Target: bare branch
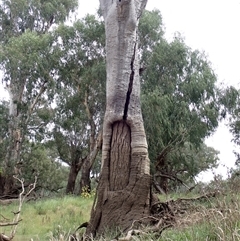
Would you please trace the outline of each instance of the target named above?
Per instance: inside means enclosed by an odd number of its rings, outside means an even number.
[[[36,105],[39,100],[39,99],[44,92],[45,92],[46,88],[45,84],[48,82],[46,81],[45,80],[41,87],[38,94],[37,95],[33,101],[33,102],[30,106],[28,113],[27,120],[26,118],[26,123],[28,123],[30,117]]]
[[[13,226],[18,225],[19,222],[23,220],[21,218],[18,222],[14,222],[4,223],[0,223],[0,227]]]
[[[5,234],[0,234],[0,241],[11,241],[14,237],[16,233],[17,227],[20,221],[23,221],[20,218],[22,206],[27,196],[29,196],[31,192],[35,189],[37,181],[37,176],[35,176],[35,180],[33,184],[29,185],[29,190],[28,190],[25,195],[24,179],[17,178],[19,177],[17,176],[12,176],[21,183],[22,190],[20,194],[18,199],[19,201],[18,209],[16,212],[12,212],[14,213],[14,217],[12,222],[0,222],[0,227],[8,226],[12,226],[14,228],[12,228],[10,236],[6,236]],[[5,217],[3,218],[7,220]]]
[[[0,240],[3,241],[9,241],[12,239],[4,234],[0,234]]]
[[[190,187],[186,184],[179,178],[176,176],[168,174],[160,173],[159,173],[155,175],[155,177],[159,177],[158,176],[167,178],[174,181],[178,181],[179,182],[187,188],[190,189]]]
[[[0,217],[1,215],[3,219],[9,221],[9,219],[5,217],[1,214],[0,213]]]

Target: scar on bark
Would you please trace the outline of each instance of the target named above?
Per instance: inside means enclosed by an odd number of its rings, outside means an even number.
[[[126,120],[127,118],[128,107],[130,102],[130,98],[132,91],[134,76],[135,72],[134,67],[135,56],[136,48],[136,44],[135,42],[133,55],[132,57],[130,66],[131,68],[131,74],[130,74],[128,90],[126,96],[126,100],[124,110],[123,120]]]

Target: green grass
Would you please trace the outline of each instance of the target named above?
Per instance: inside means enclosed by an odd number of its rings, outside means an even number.
[[[186,212],[176,215],[176,220],[172,228],[164,230],[159,238],[155,238],[153,234],[137,236],[132,240],[147,241],[153,240],[166,241],[236,241],[240,240],[240,198],[239,194],[230,193],[218,196],[204,201],[185,201],[188,203],[177,203],[179,208],[183,207]],[[69,196],[62,198],[48,199],[28,202],[23,205],[21,218],[23,219],[20,223],[14,240],[21,241],[46,241],[63,241],[67,240],[68,234],[73,233],[78,226],[89,219],[93,198],[88,198]],[[5,216],[11,220],[13,216],[12,211],[17,210],[17,202],[10,205],[0,207],[1,222]],[[10,228],[2,227],[0,232],[8,235]],[[168,197],[166,199],[173,199],[177,200],[180,196]],[[112,240],[111,238],[100,239],[106,241]],[[63,238],[59,239],[61,235]],[[193,195],[192,197],[197,197]]]
[[[228,194],[217,197],[200,204],[194,204],[196,209],[186,213],[183,217],[178,219],[176,225],[171,229],[165,230],[159,240],[164,241],[176,241],[174,240],[189,241],[193,240],[196,241],[240,241],[240,195],[232,193],[228,193]]]
[[[34,241],[41,240],[48,240],[52,237],[57,237],[61,233],[69,233],[73,232],[81,224],[89,220],[92,203],[92,198],[87,198],[67,196],[63,198],[48,199],[36,201],[32,201],[24,204],[22,210],[22,214],[21,216],[22,220],[18,226],[17,233],[14,240],[23,241],[27,241],[31,239],[31,237]],[[17,203],[9,205],[0,207],[1,221],[3,217],[8,218],[12,220],[13,216],[12,212],[14,212],[17,208]],[[10,227],[1,227],[0,232],[9,235]]]

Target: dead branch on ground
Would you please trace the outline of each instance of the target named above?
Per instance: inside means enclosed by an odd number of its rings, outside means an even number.
[[[144,217],[150,225],[138,225],[144,223],[143,220],[135,220],[126,232],[124,237],[120,237],[124,232],[117,235],[112,241],[126,241],[135,240],[134,237],[139,235],[146,236],[150,234],[154,236],[154,239],[158,239],[161,235],[164,230],[175,226],[179,220],[187,214],[189,210],[196,209],[195,203],[194,205],[193,202],[198,201],[205,201],[215,197],[221,193],[217,192],[212,192],[203,195],[191,198],[179,198],[175,200],[172,199],[165,202],[157,202],[153,203],[152,208],[152,216]]]
[[[18,200],[19,200],[18,208],[16,212],[13,212],[14,216],[12,221],[10,222],[0,222],[0,227],[8,226],[12,226],[12,229],[9,236],[6,235],[2,233],[1,235],[0,233],[0,241],[11,241],[14,237],[15,236],[18,225],[22,220],[20,218],[22,207],[23,204],[26,199],[35,188],[36,186],[37,180],[37,176],[35,176],[35,180],[34,183],[29,185],[28,190],[25,190],[24,181],[24,179],[21,179],[16,176],[13,177],[21,183],[22,191],[20,192]],[[3,218],[7,220],[5,217]]]

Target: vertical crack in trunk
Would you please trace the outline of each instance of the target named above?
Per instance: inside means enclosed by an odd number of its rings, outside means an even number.
[[[135,42],[133,55],[132,57],[130,66],[131,68],[131,72],[129,80],[128,90],[126,96],[126,100],[124,110],[123,120],[126,120],[127,119],[128,109],[130,101],[130,97],[132,92],[133,82],[135,73],[134,66],[135,57],[136,51],[136,44]]]

